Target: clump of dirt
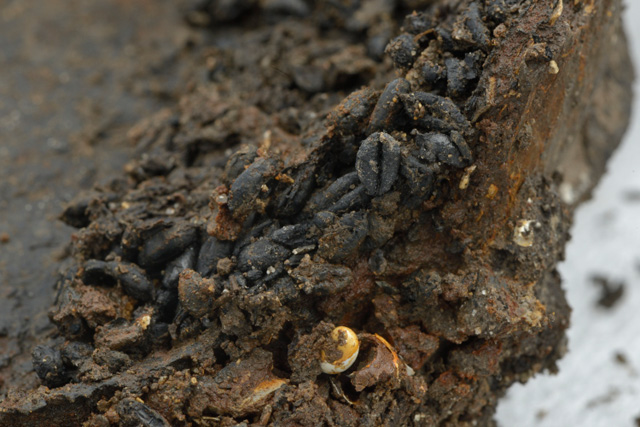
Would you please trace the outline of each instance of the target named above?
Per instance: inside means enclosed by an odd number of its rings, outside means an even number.
[[[3,405],[4,421],[53,423],[59,421],[89,425],[235,425],[239,423],[318,425],[459,425],[490,422],[498,398],[509,386],[553,365],[563,353],[569,312],[554,265],[562,258],[573,206],[559,197],[563,166],[576,159],[566,133],[578,134],[588,119],[601,113],[593,104],[594,85],[603,74],[623,86],[630,82],[614,75],[628,70],[628,57],[584,64],[583,57],[602,58],[611,40],[601,34],[620,35],[619,2],[609,2],[608,8],[581,2],[553,6],[525,0],[386,2],[237,1],[203,2],[184,10],[190,23],[220,28],[207,69],[209,83],[192,88],[175,109],[163,110],[130,131],[141,155],[126,166],[126,174],[79,196],[65,210],[61,219],[74,227],[70,262],[63,267],[51,316],[60,335],[34,350],[34,366],[45,387],[31,392],[29,400],[7,399]],[[358,332],[361,344],[357,361],[343,373],[323,374],[320,355],[333,328],[342,324]],[[406,7],[420,9],[405,17],[395,37],[397,17]],[[585,136],[580,145],[587,149],[602,140]],[[600,164],[583,163],[597,176]],[[576,99],[586,103],[576,112]],[[574,71],[583,73],[576,84]]]

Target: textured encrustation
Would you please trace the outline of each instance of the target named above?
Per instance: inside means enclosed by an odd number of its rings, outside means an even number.
[[[509,385],[553,366],[562,353],[569,312],[554,265],[562,258],[573,205],[591,185],[578,188],[561,174],[572,163],[587,170],[593,184],[603,169],[600,159],[585,162],[571,153],[576,143],[588,154],[601,144],[616,144],[628,118],[629,96],[622,96],[617,126],[599,127],[590,122],[604,114],[595,99],[602,84],[624,89],[632,80],[620,25],[619,1],[544,4],[537,1],[431,2],[404,20],[404,31],[384,49],[401,75],[383,85],[354,90],[323,119],[294,108],[287,120],[281,104],[291,92],[284,91],[277,99],[252,99],[251,87],[231,86],[246,96],[227,101],[217,81],[183,98],[178,121],[162,113],[132,133],[147,153],[128,167],[129,176],[69,206],[62,218],[71,224],[87,224],[73,236],[73,265],[64,271],[51,317],[65,339],[37,349],[38,370],[51,389],[32,392],[32,400],[6,402],[0,417],[16,423],[56,421],[63,410],[75,414],[66,421],[95,425],[152,422],[159,425],[259,423],[365,425],[459,425],[490,422],[498,398]],[[346,371],[333,377],[321,372],[321,356],[336,325],[346,325],[360,335],[359,359]],[[317,64],[301,64],[292,75],[297,88],[312,93],[328,90],[336,81]],[[232,20],[251,2],[238,1],[221,13],[212,4],[197,12]],[[346,28],[355,24],[338,19],[351,13],[327,1],[324,18]],[[369,72],[365,61],[325,58],[328,64],[350,64],[359,77]],[[562,188],[574,198],[559,197]]]

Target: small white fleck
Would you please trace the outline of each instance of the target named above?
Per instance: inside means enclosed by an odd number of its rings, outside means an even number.
[[[293,249],[293,254],[295,255],[304,253],[309,252],[314,249],[315,249],[315,245],[306,245],[308,246],[304,246]]]
[[[422,421],[422,420],[427,418],[427,415],[422,413],[419,413],[414,415],[414,422],[418,422]]]
[[[569,204],[573,204],[577,198],[573,186],[568,182],[564,182],[560,184],[559,191],[561,198],[565,203]]]
[[[149,326],[151,321],[151,317],[149,315],[145,315],[138,319],[138,323],[143,330],[146,330],[148,326]]]
[[[513,241],[518,245],[522,247],[529,247],[533,245],[534,239],[534,228],[539,229],[539,226],[536,225],[538,221],[532,220],[524,220],[522,219],[517,221],[516,226],[514,230],[514,234]]]
[[[468,187],[470,179],[470,175],[475,171],[477,167],[476,165],[473,165],[466,168],[465,167],[465,172],[461,178],[459,185],[459,189],[464,190]]]
[[[407,374],[407,376],[413,376],[415,375],[415,371],[409,365],[405,363],[406,370]]]

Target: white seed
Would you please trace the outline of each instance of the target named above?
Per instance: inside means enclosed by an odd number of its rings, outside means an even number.
[[[355,332],[351,329],[343,326],[338,326],[331,333],[331,339],[336,345],[336,349],[340,351],[341,355],[338,359],[331,361],[326,360],[324,350],[321,354],[321,368],[324,373],[331,374],[337,374],[346,371],[355,361],[359,352],[359,341]]]

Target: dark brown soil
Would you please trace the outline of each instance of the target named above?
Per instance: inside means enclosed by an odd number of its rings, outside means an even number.
[[[304,425],[488,425],[497,401],[509,385],[555,365],[563,351],[569,312],[555,267],[563,255],[573,209],[598,180],[628,121],[632,73],[621,28],[619,1],[543,4],[524,0],[335,2],[239,1],[141,3],[134,12],[126,2],[94,2],[92,6],[49,3],[42,10],[12,3],[1,11],[8,23],[3,60],[27,80],[3,87],[16,102],[8,106],[6,133],[10,135],[3,173],[6,224],[0,223],[6,313],[0,345],[6,349],[1,385],[0,425]],[[356,364],[340,375],[323,374],[319,362],[330,331],[340,324],[357,332],[362,343]],[[61,28],[29,45],[20,27],[35,21],[34,35],[53,23]],[[58,213],[74,230],[69,247],[60,249],[70,230],[50,220]],[[54,79],[48,88],[29,75]],[[71,34],[79,20],[87,33]]]
[[[203,79],[195,65],[204,63],[204,57],[191,51],[191,40],[200,40],[202,32],[190,30],[177,11],[175,1],[129,3],[113,1],[82,2],[53,0],[45,3],[34,1],[7,1],[0,4],[0,190],[0,311],[0,396],[12,389],[24,390],[39,384],[31,368],[31,349],[52,327],[46,314],[55,297],[54,288],[60,259],[65,257],[72,228],[57,220],[66,203],[82,190],[121,173],[123,165],[134,156],[133,147],[125,135],[131,126],[145,116],[165,106],[172,105],[189,84]]]

